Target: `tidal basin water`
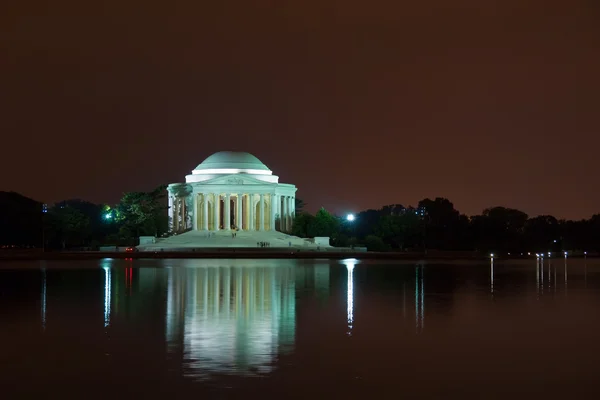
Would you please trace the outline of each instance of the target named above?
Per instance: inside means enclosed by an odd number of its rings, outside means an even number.
[[[439,263],[279,260],[122,260],[11,262],[0,263],[0,313],[1,317],[0,388],[3,398],[136,398],[140,397],[267,398],[463,398],[475,399],[516,398],[600,398],[600,261],[556,258],[542,260]]]

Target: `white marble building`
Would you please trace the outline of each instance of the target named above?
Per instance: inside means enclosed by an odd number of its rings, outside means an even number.
[[[279,183],[279,177],[273,174],[271,170],[256,157],[249,153],[224,151],[212,154],[193,170],[185,179],[185,183],[173,183],[168,186],[170,227],[172,232],[233,230],[252,231],[272,231],[291,232],[295,209],[295,199],[296,187],[291,184]]]

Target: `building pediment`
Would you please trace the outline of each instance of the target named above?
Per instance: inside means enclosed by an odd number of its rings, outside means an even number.
[[[273,183],[262,181],[257,179],[250,176],[243,176],[240,174],[233,174],[231,175],[223,176],[215,178],[201,182],[202,185],[273,185]]]

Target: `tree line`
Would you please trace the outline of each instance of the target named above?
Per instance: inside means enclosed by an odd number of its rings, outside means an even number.
[[[373,251],[427,251],[431,250],[497,252],[600,251],[600,213],[584,220],[563,220],[547,215],[531,217],[519,210],[503,207],[486,208],[480,215],[468,216],[460,213],[447,198],[423,199],[414,207],[397,204],[361,211],[350,221],[322,209],[313,214],[304,211],[304,201],[297,199],[293,234],[302,237],[329,236],[334,246],[364,246]],[[65,200],[46,208],[42,203],[13,192],[0,192],[0,245],[54,249],[93,248],[103,245],[131,246],[136,244],[139,236],[162,236],[169,233],[167,194],[165,185],[148,192],[126,192],[117,205],[96,204],[83,200]]]
[[[0,246],[27,247],[53,249],[96,248],[101,245],[128,246],[135,245],[139,236],[161,236],[168,232],[168,220],[166,198],[166,186],[161,186],[149,192],[129,192],[124,194],[117,205],[98,204],[78,199],[65,200],[48,207],[44,204],[14,192],[0,192]]]
[[[416,251],[425,252],[429,250],[511,253],[574,251],[600,251],[600,213],[588,219],[574,221],[561,219],[548,215],[529,217],[525,212],[515,209],[498,206],[485,209],[480,215],[467,216],[456,210],[452,202],[446,198],[422,199],[416,207],[406,207],[400,204],[388,205],[376,210],[371,209],[358,212],[352,222],[321,209],[314,215],[303,211],[301,207],[297,210],[293,234],[303,237],[329,236],[334,246],[364,246],[373,251]]]

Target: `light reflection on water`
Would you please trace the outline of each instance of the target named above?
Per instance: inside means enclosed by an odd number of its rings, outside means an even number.
[[[278,353],[293,350],[295,323],[295,287],[293,266],[276,267],[216,266],[202,268],[169,268],[168,273],[169,284],[166,328],[168,347],[173,351],[177,351],[177,344],[182,340],[184,375],[196,378],[206,378],[213,374],[257,375],[271,372],[273,363]]]
[[[0,268],[0,305],[5,327],[0,333],[0,339],[11,344],[0,355],[0,365],[11,365],[1,371],[8,393],[20,378],[46,382],[33,387],[14,386],[14,393],[51,387],[59,392],[66,376],[81,382],[96,382],[102,374],[106,388],[124,383],[116,376],[140,377],[151,393],[152,382],[170,381],[172,391],[185,388],[181,380],[201,385],[224,380],[237,388],[246,387],[241,382],[277,382],[283,394],[288,390],[287,381],[309,389],[340,378],[345,384],[337,389],[350,395],[358,393],[362,381],[393,392],[395,376],[406,374],[402,389],[411,398],[426,389],[435,394],[436,385],[460,392],[462,377],[468,376],[468,385],[493,385],[497,391],[519,386],[541,387],[539,395],[557,392],[537,385],[557,381],[565,387],[593,389],[585,384],[596,380],[590,367],[600,351],[595,339],[600,333],[600,318],[595,317],[600,303],[600,263],[588,260],[541,257],[515,263],[495,258],[486,263],[381,263],[356,261],[238,260],[103,260],[64,269],[65,263],[47,262],[16,269]],[[428,386],[417,385],[421,375],[433,379]],[[562,351],[546,352],[559,343]],[[534,373],[544,368],[545,376]]]
[[[352,336],[352,329],[354,317],[353,315],[354,311],[354,287],[353,274],[354,268],[357,262],[357,259],[348,259],[343,261],[346,266],[347,272],[347,311],[348,335]]]

